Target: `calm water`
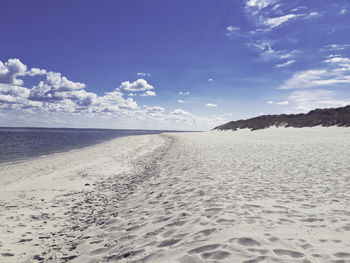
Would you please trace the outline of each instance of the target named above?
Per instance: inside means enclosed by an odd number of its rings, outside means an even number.
[[[53,153],[63,152],[96,144],[118,137],[148,134],[157,134],[165,131],[153,130],[125,130],[103,129],[88,129],[44,128],[0,128],[0,163],[19,161]]]

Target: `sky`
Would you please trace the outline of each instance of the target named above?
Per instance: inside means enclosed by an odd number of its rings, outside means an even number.
[[[130,0],[126,1],[58,0],[47,1],[35,0],[3,0],[1,4],[0,79],[0,126],[152,129],[207,130],[229,121],[248,118],[264,114],[299,113],[318,108],[340,107],[350,104],[350,2],[346,0],[296,0],[292,1],[282,0]]]

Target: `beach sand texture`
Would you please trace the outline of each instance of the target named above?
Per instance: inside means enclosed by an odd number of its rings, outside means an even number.
[[[178,133],[120,138],[100,145],[12,165],[1,166],[1,180],[0,245],[0,262],[180,262],[184,263],[211,262],[350,262],[350,128],[271,128],[252,132],[243,130],[238,131],[191,133]]]

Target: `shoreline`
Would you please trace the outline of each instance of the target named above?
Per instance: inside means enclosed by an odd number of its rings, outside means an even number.
[[[98,142],[92,143],[94,144],[78,146],[77,148],[69,149],[56,152],[52,152],[52,153],[34,156],[29,157],[21,159],[5,162],[0,163],[0,167],[3,166],[15,164],[19,164],[25,162],[48,157],[61,154],[82,150],[86,148],[97,146],[115,140],[119,138],[136,136],[149,135],[153,135],[153,133],[148,134],[134,134],[118,136],[113,138],[111,138]],[[168,132],[163,132],[159,133],[154,133],[155,134],[159,134],[166,133]],[[181,132],[179,131],[170,131],[173,132]],[[49,128],[41,128],[44,129],[51,129]],[[66,129],[71,129],[69,128],[63,128]],[[51,128],[54,129],[58,129],[56,128]],[[76,129],[79,130],[79,128]],[[144,130],[139,130],[142,131]]]
[[[0,231],[0,261],[15,262],[50,261],[64,260],[65,256],[71,248],[68,244],[72,245],[76,240],[78,233],[87,226],[84,220],[88,217],[89,203],[78,220],[77,203],[82,204],[88,199],[92,201],[99,197],[101,203],[95,206],[106,206],[106,201],[115,202],[126,196],[140,183],[149,176],[144,171],[149,164],[144,163],[155,158],[157,154],[167,142],[164,136],[159,134],[121,137],[95,145],[71,151],[47,156],[20,163],[1,166],[3,172],[0,178],[0,184],[2,188],[0,203],[1,208],[0,217],[1,224]],[[62,248],[61,252],[48,249],[53,243]],[[94,215],[93,221],[101,220]],[[110,189],[105,189],[108,184]],[[77,222],[82,226],[76,226]],[[42,253],[46,253],[44,258]]]
[[[32,177],[27,177],[27,185],[22,181],[6,186],[4,192],[9,198],[1,198],[0,221],[5,222],[0,228],[0,249],[14,256],[0,256],[0,261],[13,262],[166,262],[194,263],[207,262],[341,262],[349,262],[350,254],[347,250],[350,245],[350,195],[348,191],[350,184],[350,128],[317,128],[280,128],[255,131],[221,132],[191,132],[123,137],[109,143],[31,163],[32,172],[25,169]],[[65,181],[66,187],[61,186]]]

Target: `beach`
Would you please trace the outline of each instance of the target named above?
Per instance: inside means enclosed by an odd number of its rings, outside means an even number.
[[[308,128],[271,128],[254,131],[249,130],[169,133],[118,138],[101,144],[73,151],[0,166],[0,207],[0,262],[179,262],[186,263],[209,262],[350,262],[350,128],[328,127]]]

